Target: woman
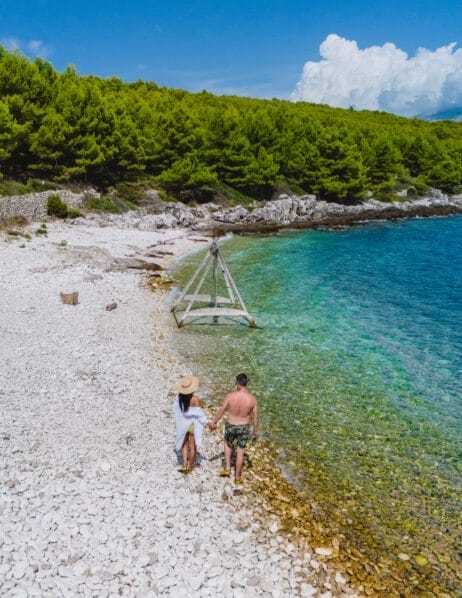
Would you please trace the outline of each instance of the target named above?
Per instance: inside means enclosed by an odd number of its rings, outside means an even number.
[[[175,418],[176,430],[177,435],[175,449],[177,453],[181,451],[182,459],[182,465],[177,469],[183,473],[190,473],[193,469],[195,463],[197,451],[200,449],[202,436],[203,427],[207,422],[206,418],[203,411],[200,407],[200,399],[194,394],[197,390],[199,385],[199,379],[194,376],[185,376],[178,381],[177,386],[178,395],[175,400],[173,406],[173,413]]]

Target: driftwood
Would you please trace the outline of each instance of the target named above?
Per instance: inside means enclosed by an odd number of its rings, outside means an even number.
[[[171,256],[175,255],[174,252],[169,251],[157,250],[159,251],[143,254],[146,256],[144,257],[157,258],[161,258],[161,259],[168,255],[172,255]]]
[[[61,292],[60,291],[60,296],[63,303],[66,304],[73,305],[77,305],[78,303],[78,292],[67,293]]]
[[[148,246],[147,245],[147,249],[149,249],[157,247],[163,245],[173,245],[175,244],[175,240],[173,239],[169,239],[171,240],[158,241],[155,243]],[[182,237],[176,237],[178,239]]]
[[[114,261],[114,267],[121,270],[126,269],[133,269],[153,271],[162,270],[162,267],[158,264],[154,262],[150,262],[137,258],[116,258]]]
[[[188,237],[188,239],[194,242],[203,242],[207,243],[210,242],[210,239],[205,237]]]

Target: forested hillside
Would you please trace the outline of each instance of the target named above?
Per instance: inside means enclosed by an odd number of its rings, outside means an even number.
[[[276,100],[258,100],[235,97],[217,97],[205,92],[197,94],[159,87],[152,83],[125,83],[116,78],[102,79],[91,76],[81,77],[71,66],[62,74],[42,59],[31,60],[17,53],[11,53],[0,47],[0,175],[7,179],[24,180],[36,178],[62,182],[84,182],[105,189],[123,182],[145,180],[162,187],[170,194],[185,199],[205,199],[216,191],[230,188],[251,197],[268,198],[277,189],[287,188],[316,194],[321,199],[349,202],[362,198],[371,190],[377,198],[386,199],[402,188],[412,186],[419,192],[432,185],[447,192],[456,192],[462,187],[462,124],[446,121],[433,123],[407,119],[383,113],[335,109],[324,106]]]

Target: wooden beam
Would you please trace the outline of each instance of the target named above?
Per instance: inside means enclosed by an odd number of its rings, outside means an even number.
[[[186,295],[183,299],[186,301],[196,301],[208,303],[212,303],[216,298],[217,303],[223,303],[232,305],[234,302],[230,298],[219,296],[214,297],[210,294],[194,294],[196,295],[190,294],[192,295]]]
[[[215,317],[219,316],[226,317],[244,317],[250,320],[248,312],[238,309],[228,308],[212,307],[210,308],[202,308],[192,309],[186,314],[186,318],[190,316],[193,317]]]

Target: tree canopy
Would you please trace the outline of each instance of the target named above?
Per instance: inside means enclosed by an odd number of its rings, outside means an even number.
[[[61,74],[43,59],[30,60],[17,52],[9,52],[0,46],[0,176],[20,180],[32,177],[62,182],[86,182],[103,189],[122,182],[146,180],[157,183],[175,196],[210,197],[210,189],[223,184],[254,198],[269,198],[278,188],[289,188],[315,194],[321,199],[349,202],[360,200],[370,193],[381,199],[391,198],[400,189],[411,186],[419,190],[432,185],[450,193],[462,189],[462,123],[443,121],[434,123],[377,112],[336,109],[321,105],[275,100],[261,100],[230,96],[214,96],[206,92],[194,94],[185,91],[159,87],[148,82],[125,83],[116,78],[103,79],[92,76],[81,76],[70,66]]]

